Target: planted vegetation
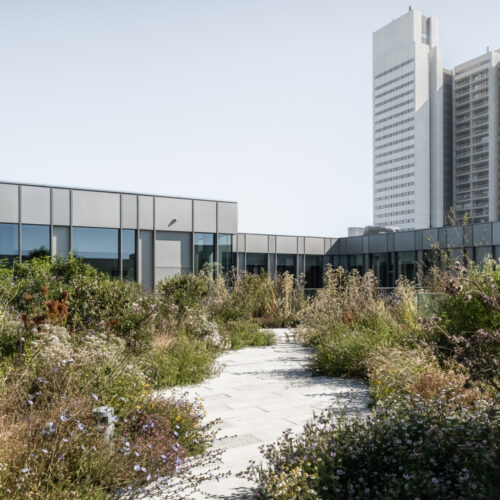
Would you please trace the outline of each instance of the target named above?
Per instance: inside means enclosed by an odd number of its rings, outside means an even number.
[[[159,283],[153,294],[134,283],[111,280],[75,258],[52,260],[47,256],[0,270],[0,498],[107,498],[122,494],[133,495],[154,481],[161,488],[180,476],[195,489],[199,478],[189,474],[193,466],[212,461],[211,443],[215,434],[215,423],[205,423],[202,405],[184,399],[155,397],[164,388],[199,382],[217,372],[216,357],[227,349],[271,345],[275,337],[261,327],[295,327],[296,337],[305,345],[316,347],[311,363],[312,374],[364,378],[371,388],[371,413],[350,419],[330,411],[317,416],[298,437],[286,432],[276,444],[264,449],[265,465],[252,465],[245,474],[256,482],[256,497],[296,499],[325,498],[497,498],[500,490],[500,419],[498,410],[500,387],[500,265],[492,261],[465,268],[460,263],[445,271],[433,267],[424,278],[425,290],[401,278],[392,294],[383,294],[374,275],[328,268],[323,287],[312,299],[304,296],[301,280],[286,273],[273,281],[266,275],[223,276],[209,268],[197,275],[176,276]],[[98,423],[93,410],[102,406],[113,408],[113,430]]]
[[[370,414],[351,419],[330,411],[316,416],[300,435],[284,434],[277,443],[262,451],[268,463],[249,467],[246,475],[257,483],[257,498],[329,499],[334,498],[443,498],[498,498],[500,491],[500,398],[500,264],[491,260],[478,267],[471,264],[467,268],[457,263],[449,270],[431,269],[432,287],[422,290],[402,278],[391,295],[383,295],[373,274],[349,273],[340,268],[328,270],[324,278],[325,286],[303,312],[297,335],[304,344],[317,347],[311,366],[314,374],[365,378],[371,389],[372,407]],[[425,295],[434,307],[418,308],[418,294],[440,291],[441,295]]]
[[[211,269],[198,275],[176,276],[160,283],[154,293],[147,293],[136,283],[113,280],[73,257],[53,260],[43,257],[0,269],[0,498],[107,498],[121,493],[132,494],[155,480],[160,488],[175,477],[183,476],[183,483],[195,488],[198,478],[189,475],[189,468],[211,460],[208,449],[215,434],[214,423],[203,422],[203,406],[182,399],[154,397],[158,389],[199,382],[216,372],[216,357],[226,349],[273,344],[274,335],[260,331],[262,324],[286,324],[295,321],[293,301],[302,296],[295,281],[289,276],[274,284],[267,275],[233,278],[228,289],[228,277],[212,277]],[[96,420],[94,409],[105,406],[112,408],[112,434]]]

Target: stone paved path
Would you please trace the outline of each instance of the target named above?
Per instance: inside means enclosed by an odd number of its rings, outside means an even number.
[[[367,410],[368,394],[367,388],[360,380],[319,377],[312,377],[306,365],[313,349],[303,347],[289,339],[289,332],[285,329],[274,329],[277,341],[275,346],[243,349],[226,353],[218,360],[224,367],[220,375],[201,384],[182,388],[191,399],[198,395],[204,402],[208,420],[222,418],[222,428],[213,446],[224,451],[222,458],[222,471],[232,471],[230,477],[203,483],[201,493],[187,495],[186,498],[199,499],[211,498],[224,499],[245,498],[250,495],[251,484],[243,478],[236,478],[234,474],[245,469],[251,459],[260,460],[259,446],[275,441],[285,429],[290,428],[295,432],[299,432],[303,425],[314,413],[333,405],[347,406],[349,412],[363,412]]]

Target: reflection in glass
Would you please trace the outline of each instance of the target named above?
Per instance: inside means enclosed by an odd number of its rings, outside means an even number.
[[[283,274],[284,272],[288,272],[291,274],[296,275],[296,255],[292,254],[277,254],[277,274]]]
[[[28,225],[24,224],[21,226],[22,236],[22,256],[23,262],[35,257],[41,257],[50,255],[50,227],[43,225]]]
[[[397,257],[397,261],[398,277],[403,276],[407,277],[410,280],[414,280],[416,276],[416,257],[414,251],[408,251],[404,252],[398,252]]]
[[[18,256],[19,252],[18,231],[18,224],[0,224],[0,265],[6,258],[10,266]]]
[[[349,271],[355,269],[361,274],[363,273],[363,255],[361,254],[359,255],[349,255],[348,258],[348,269]]]
[[[305,255],[306,267],[305,273],[306,285],[305,283],[306,288],[318,288],[322,287],[323,269],[323,256],[319,255]]]
[[[371,255],[371,260],[372,264],[371,267],[375,275],[380,281],[380,286],[385,287],[389,286],[388,283],[388,260],[387,253],[376,253]]]
[[[267,272],[267,253],[246,253],[246,272],[253,274],[259,274],[262,272]]]
[[[194,273],[197,274],[202,270],[204,265],[208,264],[212,265],[214,263],[215,245],[215,241],[214,234],[200,233],[194,233]]]
[[[82,259],[97,269],[112,277],[119,277],[119,252],[118,245],[119,229],[73,227],[73,251],[74,255]]]
[[[217,261],[222,267],[222,272],[226,273],[230,271],[235,264],[235,255],[232,250],[232,235],[228,234],[218,234],[218,257]]]
[[[123,273],[123,279],[129,281],[136,281],[136,230],[122,230],[122,251]]]

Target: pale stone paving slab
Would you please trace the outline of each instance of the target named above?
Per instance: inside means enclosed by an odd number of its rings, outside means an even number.
[[[261,445],[273,442],[288,428],[297,433],[314,414],[332,405],[345,407],[350,413],[367,412],[368,388],[360,380],[322,377],[312,377],[307,365],[313,351],[289,340],[290,332],[285,329],[274,329],[276,345],[268,347],[247,348],[237,351],[228,351],[218,360],[224,367],[218,376],[199,385],[185,387],[177,392],[187,393],[189,398],[199,397],[203,401],[207,414],[207,420],[222,419],[221,430],[213,448],[223,450],[221,472],[231,471],[231,475],[222,479],[203,482],[201,488],[202,492],[181,494],[176,490],[176,494],[193,500],[209,498],[226,499],[245,498],[251,496],[252,484],[245,479],[236,477],[236,473],[246,469],[250,460],[262,460],[258,449]],[[147,498],[170,498],[174,495],[170,492],[150,494]]]

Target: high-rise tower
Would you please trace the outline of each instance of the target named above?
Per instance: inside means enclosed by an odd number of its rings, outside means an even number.
[[[500,71],[500,51],[487,51],[487,53],[454,68],[453,99],[454,131],[454,207],[458,219],[462,220],[467,213],[471,222],[475,223],[498,220],[500,199],[499,180],[499,103]]]
[[[438,19],[427,17],[414,9],[409,12],[373,33],[373,154],[374,224],[381,226],[397,226],[403,229],[413,229],[443,226],[452,198],[452,155],[451,151],[452,137],[451,111],[445,113],[445,107],[450,107],[452,74],[443,70],[442,52],[439,46]]]

